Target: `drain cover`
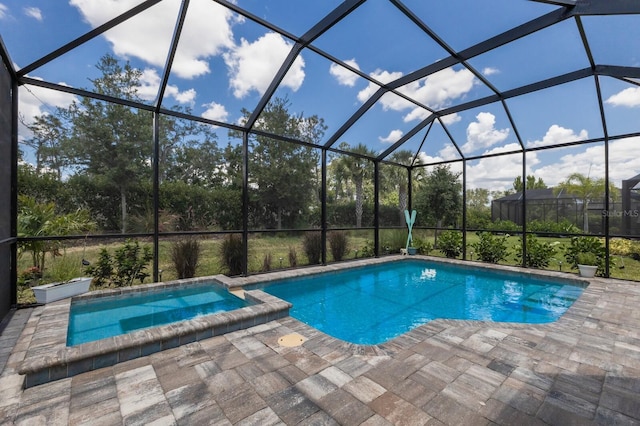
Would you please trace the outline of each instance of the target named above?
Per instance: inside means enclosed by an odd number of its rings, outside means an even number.
[[[279,338],[278,342],[280,346],[287,347],[294,347],[302,345],[307,339],[301,335],[297,333],[293,333],[291,334],[285,335]]]

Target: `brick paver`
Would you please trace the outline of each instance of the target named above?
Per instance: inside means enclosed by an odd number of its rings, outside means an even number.
[[[16,320],[5,327],[0,338],[0,360],[6,364],[0,377],[0,417],[5,424],[204,424],[261,425],[294,424],[434,425],[539,424],[640,424],[640,284],[596,278],[562,319],[553,324],[531,325],[435,320],[387,344],[369,348],[337,341],[289,317],[280,320],[181,346],[138,359],[26,389],[17,370],[29,345],[44,344],[30,341],[40,308],[13,313]],[[279,346],[277,338],[295,332],[308,339],[302,346],[290,348]]]

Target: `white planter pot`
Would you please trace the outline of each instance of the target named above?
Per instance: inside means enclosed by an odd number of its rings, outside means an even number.
[[[580,276],[590,278],[594,277],[598,267],[597,266],[589,265],[584,265],[578,264],[578,267]]]
[[[39,286],[32,287],[37,303],[48,303],[63,299],[88,292],[92,279],[91,277],[83,277],[81,278],[76,278],[66,282],[55,283],[51,283]]]

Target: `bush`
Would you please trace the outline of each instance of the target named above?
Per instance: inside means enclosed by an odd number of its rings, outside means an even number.
[[[444,253],[447,258],[455,258],[459,257],[462,252],[463,245],[462,242],[462,233],[459,231],[448,230],[441,233],[438,239],[438,248]]]
[[[636,261],[640,256],[640,241],[632,241],[627,239],[619,238],[612,238],[610,242],[609,250],[611,255],[626,256],[633,257]]]
[[[106,248],[102,248],[99,255],[99,259],[95,266],[88,266],[84,271],[95,279],[93,281],[96,286],[113,285],[116,287],[129,286],[137,279],[142,283],[144,279],[150,276],[146,269],[148,263],[152,260],[153,256],[151,250],[148,246],[141,247],[138,241],[131,240],[127,240],[123,245],[115,250],[112,258]]]
[[[606,248],[601,240],[596,237],[572,237],[570,245],[565,248],[565,259],[572,269],[577,269],[578,257],[581,253],[592,253],[597,260],[592,264],[599,267],[596,273],[597,276],[604,276],[606,255]],[[610,257],[609,262],[612,267],[614,264],[614,259]]]
[[[187,278],[191,278],[195,276],[200,254],[201,247],[199,241],[194,238],[187,237],[173,243],[171,249],[171,258],[179,279]]]
[[[407,230],[393,229],[389,229],[380,231],[380,240],[381,242],[380,247],[381,251],[385,252],[394,253],[399,253],[400,249],[404,249],[406,245],[407,239]]]
[[[263,263],[262,267],[261,272],[267,272],[271,270],[272,268],[272,256],[270,252],[266,253],[263,259]]]
[[[359,253],[361,258],[373,257],[375,254],[374,249],[374,245],[373,241],[369,240],[366,240],[363,246],[358,250],[357,250],[355,254],[356,258],[357,258]]]
[[[493,231],[510,232],[517,232],[522,230],[521,226],[509,220],[501,220],[499,219],[491,223],[488,229]]]
[[[295,248],[296,247],[289,247],[288,260],[289,258],[289,266],[293,268],[297,266],[298,261],[297,256],[297,252]]]
[[[562,235],[580,233],[581,231],[580,229],[566,219],[559,222],[551,221],[546,221],[534,220],[527,223],[527,231],[532,232],[547,233],[557,235]]]
[[[506,259],[508,252],[507,244],[506,241],[508,237],[506,236],[497,236],[487,232],[477,232],[476,234],[480,238],[478,242],[471,244],[477,255],[479,260],[492,263],[497,263]]]
[[[433,249],[433,244],[429,241],[423,240],[419,238],[414,238],[413,240],[413,244],[417,249],[419,254],[425,255],[429,255]]]
[[[241,236],[234,234],[230,234],[225,238],[224,238],[220,247],[220,252],[222,263],[227,269],[230,276],[239,275],[243,273],[244,269],[244,245]]]
[[[342,231],[333,231],[328,234],[328,238],[330,246],[330,250],[334,261],[341,261],[347,253],[348,249],[348,238],[346,232]]]
[[[535,235],[529,234],[526,237],[526,251],[525,266],[535,268],[546,268],[555,254],[556,254],[556,250],[551,243],[545,242],[540,242]],[[517,246],[516,251],[515,260],[522,263],[522,238]]]
[[[304,235],[303,244],[303,248],[306,255],[310,264],[318,264],[321,262],[322,250],[322,234],[319,232],[308,232]]]

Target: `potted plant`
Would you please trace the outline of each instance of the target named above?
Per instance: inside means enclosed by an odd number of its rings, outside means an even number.
[[[594,277],[596,272],[598,268],[597,263],[597,259],[596,255],[590,252],[579,252],[576,257],[577,265],[579,270],[580,276],[589,278]]]
[[[78,277],[70,280],[50,283],[38,286],[32,287],[37,303],[45,304],[88,292],[92,279],[91,277]]]

